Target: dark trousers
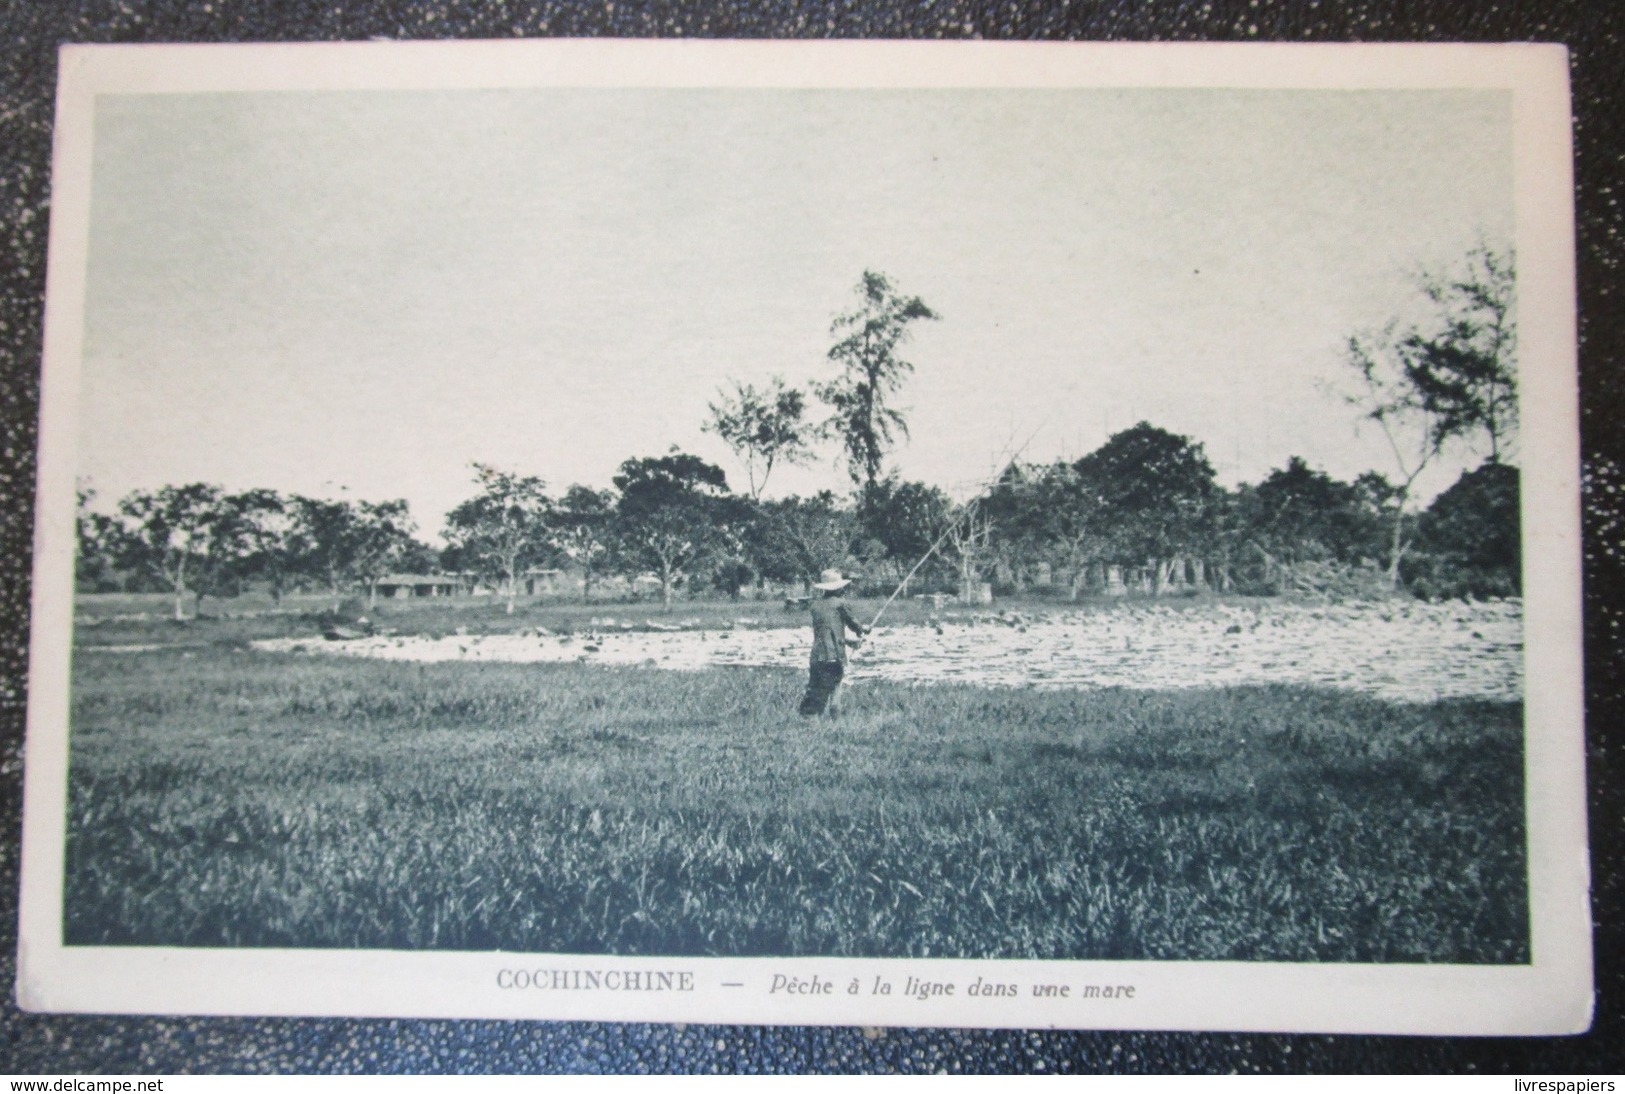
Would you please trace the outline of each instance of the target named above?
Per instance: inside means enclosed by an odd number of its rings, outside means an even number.
[[[844,666],[840,661],[811,663],[808,684],[799,708],[800,715],[813,716],[828,712],[832,715],[836,713],[835,697],[844,676]]]

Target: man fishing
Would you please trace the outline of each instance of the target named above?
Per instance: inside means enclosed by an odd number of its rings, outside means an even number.
[[[799,708],[800,714],[808,717],[826,713],[833,718],[839,713],[836,695],[843,678],[847,661],[846,629],[851,629],[860,639],[869,633],[869,628],[859,623],[842,600],[851,583],[835,569],[824,570],[813,587],[821,594],[809,603],[813,633],[808,685]]]

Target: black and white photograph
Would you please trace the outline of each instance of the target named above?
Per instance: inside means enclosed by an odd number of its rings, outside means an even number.
[[[1180,47],[540,42],[276,47],[68,48],[59,95],[35,564],[20,1000],[36,1010],[565,1017],[923,1025],[1546,1033],[1584,1030],[1591,1009],[1581,728],[1572,225],[1565,55],[1553,47]]]

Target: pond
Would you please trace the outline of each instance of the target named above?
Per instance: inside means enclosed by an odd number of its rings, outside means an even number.
[[[1088,689],[1114,687],[1153,689],[1284,683],[1325,686],[1407,701],[1468,697],[1515,701],[1523,694],[1523,631],[1519,600],[1433,603],[1386,601],[1317,605],[1262,600],[1194,605],[1125,604],[1112,609],[948,616],[938,623],[879,629],[852,657],[849,680],[880,679],[912,683],[948,681],[986,686]],[[807,629],[756,629],[740,626],[728,629],[606,633],[601,635],[460,635],[444,637],[377,637],[346,641],[284,639],[255,643],[260,648],[420,661],[580,662],[693,670],[722,666],[805,667],[810,641]]]

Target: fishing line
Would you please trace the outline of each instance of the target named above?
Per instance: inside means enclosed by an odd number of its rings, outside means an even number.
[[[1050,417],[1046,417],[992,477],[978,484],[971,498],[959,506],[959,511],[931,544],[925,553],[916,561],[882,604],[867,628],[872,631],[889,607],[923,565],[939,550],[942,545],[967,517],[972,515],[979,500],[995,486],[1016,464],[1022,454],[1049,422]]]

